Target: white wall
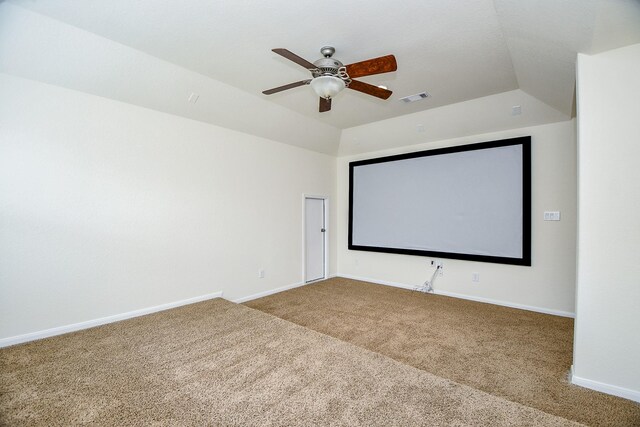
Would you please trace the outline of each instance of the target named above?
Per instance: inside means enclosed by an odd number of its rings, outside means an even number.
[[[334,207],[336,183],[336,158],[188,119],[0,73],[0,339],[89,320],[221,291],[226,298],[234,299],[302,282],[302,194],[327,195]],[[335,233],[330,229],[330,274],[336,271]],[[258,279],[259,268],[266,269],[266,278]],[[329,222],[335,225],[335,208]]]
[[[433,270],[428,263],[429,258],[413,256],[347,250],[348,216],[348,165],[349,161],[400,153],[528,135],[532,135],[532,267],[526,267],[444,259],[443,276],[436,279],[435,288],[437,292],[481,300],[489,301],[565,315],[572,315],[574,311],[575,277],[576,199],[576,141],[574,120],[557,123],[463,137],[340,158],[338,160],[338,224],[339,228],[338,249],[338,275],[409,287],[422,284],[431,274]],[[559,222],[543,222],[543,211],[560,210],[563,219]],[[472,272],[480,273],[480,283],[472,283]],[[365,138],[361,144],[368,144]]]
[[[640,245],[640,126],[640,44],[592,56],[578,55],[578,95],[579,221],[577,298],[573,380],[579,384],[640,401],[640,271],[639,249]]]

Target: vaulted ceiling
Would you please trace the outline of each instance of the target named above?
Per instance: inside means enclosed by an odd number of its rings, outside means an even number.
[[[334,128],[342,129],[513,90],[520,89],[570,118],[574,102],[576,53],[591,54],[640,42],[640,0],[485,0],[325,1],[251,0],[226,1],[124,0],[9,0],[14,4],[126,46],[236,88],[256,98],[255,103],[277,105]],[[335,57],[346,64],[393,53],[398,61],[398,72],[362,78],[365,82],[386,86],[394,92],[387,102],[352,90],[343,91],[334,99],[332,112],[319,113],[317,98],[310,87],[304,86],[269,96],[261,95],[262,90],[307,78],[309,74],[305,69],[271,52],[271,48],[286,48],[312,62],[321,57],[319,49],[327,44],[336,47]],[[431,97],[411,104],[401,102],[398,98],[427,90]],[[108,84],[101,79],[95,79],[94,85]]]

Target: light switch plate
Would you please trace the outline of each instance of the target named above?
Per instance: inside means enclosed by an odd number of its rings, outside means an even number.
[[[547,221],[560,221],[560,211],[545,211],[544,214],[544,220]]]

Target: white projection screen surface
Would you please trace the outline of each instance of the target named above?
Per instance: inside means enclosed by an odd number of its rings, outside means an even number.
[[[515,138],[358,161],[350,163],[349,249],[427,256],[531,266],[530,232],[531,216],[531,188],[530,137]]]

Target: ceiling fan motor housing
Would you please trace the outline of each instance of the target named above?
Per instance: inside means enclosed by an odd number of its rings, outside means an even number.
[[[328,57],[317,60],[313,63],[317,68],[317,70],[312,71],[313,77],[316,77],[326,75],[330,75],[334,76],[338,74],[339,69],[344,66],[341,62],[335,59]]]

